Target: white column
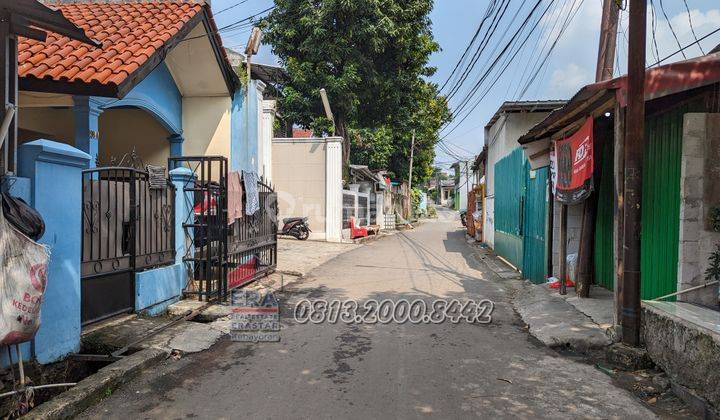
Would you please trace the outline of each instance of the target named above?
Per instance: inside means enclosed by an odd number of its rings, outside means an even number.
[[[326,234],[326,240],[330,242],[340,242],[342,238],[342,138],[336,137],[326,138]]]
[[[262,134],[261,143],[261,152],[259,157],[260,165],[260,172],[265,178],[267,182],[272,182],[272,140],[274,132],[274,125],[276,114],[276,100],[263,100],[263,106]]]

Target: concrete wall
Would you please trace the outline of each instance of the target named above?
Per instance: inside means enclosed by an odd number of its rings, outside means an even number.
[[[468,193],[471,188],[474,181],[473,176],[469,171],[470,164],[469,162],[467,166],[467,170],[464,162],[460,162],[459,172],[458,177],[459,175],[457,186],[455,190],[456,195],[459,201],[455,206],[459,211],[467,210],[467,203]]]
[[[274,128],[276,112],[276,100],[263,100],[261,134],[258,155],[260,174],[264,177],[266,181],[272,182],[272,140],[274,136]]]
[[[168,140],[170,133],[152,116],[142,109],[111,109],[102,113],[100,120],[99,158],[101,166],[110,166],[112,158],[115,158],[115,166],[119,163],[125,154],[130,154],[134,149],[145,164],[167,167],[167,160],[170,155],[170,144]]]
[[[326,160],[327,146],[325,142],[320,139],[315,141],[274,141],[272,147],[273,160],[272,164],[273,182],[278,196],[280,221],[285,217],[309,217],[310,226],[315,236],[325,240],[326,225]]]
[[[51,255],[47,271],[47,283],[41,309],[41,326],[35,337],[34,344],[35,356],[40,363],[50,363],[61,359],[70,353],[79,351],[81,327],[80,284],[81,236],[81,171],[89,164],[90,156],[68,145],[45,140],[38,140],[21,145],[18,149],[19,176],[30,179],[30,205],[38,211],[44,219],[46,230],[39,242],[49,247]]]
[[[681,387],[679,394],[687,394],[688,389],[698,396],[714,410],[716,417],[720,415],[720,334],[717,330],[717,311],[682,302],[652,302],[643,302],[642,321],[643,339],[650,358],[669,376],[674,388]],[[717,418],[711,415],[704,418]]]
[[[183,136],[185,140],[183,146],[183,154],[187,156],[218,155],[230,157],[231,149],[231,99],[227,97],[190,97],[183,99]]]
[[[710,223],[711,209],[720,207],[720,186],[717,181],[717,177],[720,172],[720,114],[691,113],[684,116],[681,173],[681,191],[678,275],[678,291],[705,283],[705,272],[709,265],[708,258],[720,242],[720,233],[713,230]],[[718,305],[718,284],[679,296],[678,300],[712,306]]]
[[[98,157],[101,165],[110,166],[111,158],[116,157],[116,165],[125,154],[129,154],[134,148],[145,164],[167,166],[167,159],[170,153],[170,144],[168,140],[170,133],[157,119],[144,110],[128,108],[128,109],[113,108],[105,111],[99,117],[100,136],[98,141],[99,151]],[[43,138],[75,146],[75,127],[73,109],[35,108],[22,108],[19,114],[20,144]]]
[[[24,143],[42,138],[63,143],[70,145],[74,145],[75,139],[75,130],[74,115],[72,109],[38,108],[21,108],[18,114],[18,122],[19,132],[18,143]]]

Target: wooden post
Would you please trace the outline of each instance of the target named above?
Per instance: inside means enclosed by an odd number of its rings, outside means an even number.
[[[593,242],[595,235],[595,226],[598,201],[597,188],[584,203],[578,255],[578,265],[577,269],[578,275],[576,293],[581,297],[585,298],[589,297],[594,262],[593,249]],[[596,70],[596,82],[612,79],[615,57],[619,10],[614,0],[603,0],[603,12]],[[597,153],[594,157],[596,168],[600,165]],[[594,150],[601,150],[595,146]]]
[[[640,345],[640,331],[641,321],[640,317],[641,251],[641,206],[642,202],[645,114],[644,84],[645,78],[647,0],[629,0],[629,24],[627,120],[633,122],[626,125],[626,140],[624,150],[625,163],[624,216],[624,232],[622,294],[622,339],[625,344],[636,346]]]
[[[603,11],[598,53],[598,59],[596,69],[596,81],[608,80],[612,78],[615,61],[617,33],[619,14],[619,9],[616,4],[615,0],[604,0],[603,5]]]
[[[614,138],[614,195],[615,197],[613,209],[614,219],[613,234],[614,256],[614,281],[615,325],[619,325],[622,317],[621,305],[620,300],[622,287],[623,269],[622,259],[623,249],[623,219],[624,211],[623,207],[624,187],[624,156],[625,122],[625,109],[616,102],[614,116],[614,129],[615,133]]]
[[[567,268],[567,224],[568,206],[565,204],[561,204],[560,236],[559,254],[560,262],[559,260],[560,267],[559,292],[562,296],[567,294],[566,286]]]
[[[549,204],[548,215],[549,213],[548,222],[548,232],[546,236],[547,240],[547,276],[552,278],[553,274],[553,253],[554,231],[554,197],[552,185],[552,178],[551,174],[548,174],[548,190]]]

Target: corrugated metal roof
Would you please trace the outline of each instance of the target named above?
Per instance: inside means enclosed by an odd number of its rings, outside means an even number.
[[[540,101],[507,101],[502,104],[490,120],[485,127],[488,128],[495,124],[502,114],[506,113],[529,112],[548,112],[559,108],[566,104],[567,101],[563,100],[542,100]]]
[[[566,105],[550,114],[546,119],[539,123],[518,140],[520,144],[524,144],[551,136],[574,125],[577,121],[583,119],[592,114],[596,114],[614,106],[617,101],[624,108],[627,103],[627,75],[613,79],[584,86]],[[666,65],[646,70],[645,91],[645,99],[648,101],[710,85],[720,82],[720,51],[703,56]]]

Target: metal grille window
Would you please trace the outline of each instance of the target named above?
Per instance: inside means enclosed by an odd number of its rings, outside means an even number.
[[[358,206],[357,223],[361,226],[365,226],[369,224],[368,218],[369,216],[369,200],[367,196],[358,195]]]
[[[343,229],[350,229],[350,221],[351,217],[356,217],[356,196],[350,192],[345,191],[347,192],[343,192]]]

